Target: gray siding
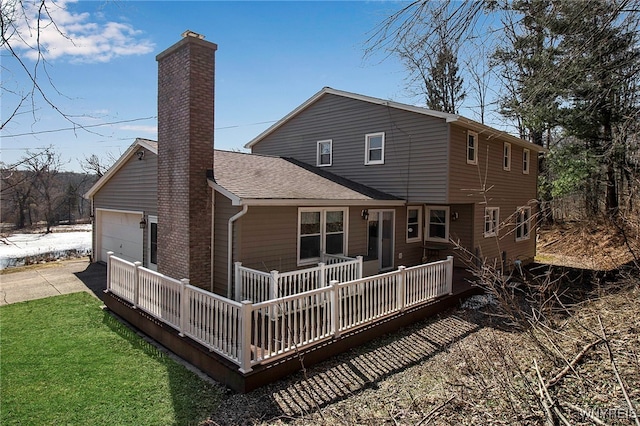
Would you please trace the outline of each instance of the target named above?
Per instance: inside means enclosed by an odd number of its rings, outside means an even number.
[[[122,167],[94,196],[94,208],[104,208],[122,210],[136,210],[143,211],[147,214],[157,215],[157,156],[151,152],[141,148],[146,151],[143,161],[134,156],[125,163]]]
[[[301,268],[307,268],[315,265],[297,266],[298,210],[297,206],[283,207],[257,207],[250,207],[246,215],[238,221],[237,229],[241,243],[237,249],[234,260],[240,260],[245,266],[266,272],[273,270],[284,272]],[[422,252],[422,242],[406,243],[406,207],[395,208],[395,237],[394,262],[395,266],[403,265],[410,266],[420,263]],[[359,255],[367,255],[367,222],[361,218],[361,210],[367,207],[358,206],[349,208],[348,231],[347,235],[348,243],[348,249],[347,254],[352,257]],[[398,259],[402,252],[402,260]],[[370,211],[375,208],[369,207]]]
[[[253,152],[294,158],[316,166],[317,141],[331,139],[333,148],[333,164],[325,169],[331,172],[415,203],[443,203],[446,199],[446,188],[448,149],[448,129],[445,120],[334,95],[328,93],[252,148]],[[385,132],[385,165],[364,165],[365,153],[365,134]]]
[[[232,205],[230,200],[217,192],[214,191],[214,225],[213,236],[214,240],[212,249],[214,258],[213,269],[213,292],[227,297],[228,273],[228,220],[240,210],[240,208]],[[238,225],[241,220],[236,222],[233,233],[238,234]],[[234,252],[237,252],[238,248],[237,239],[234,242]],[[239,260],[236,253],[234,260]]]
[[[111,177],[99,191],[93,197],[94,215],[96,208],[119,210],[143,211],[146,216],[150,215],[157,216],[158,212],[157,205],[157,155],[141,147],[145,153],[143,160],[139,160],[135,155],[125,163],[117,173]],[[149,226],[143,230],[143,264],[147,265]],[[92,247],[96,248],[96,223],[93,227],[93,240]],[[94,254],[93,261],[97,260],[98,256]]]
[[[530,174],[522,174],[522,158],[523,148],[514,144],[511,147],[511,171],[503,170],[503,154],[504,142],[498,138],[488,138],[482,134],[478,134],[478,165],[466,164],[466,129],[459,126],[451,125],[451,155],[449,199],[451,203],[467,203],[472,202],[476,204],[473,214],[473,235],[470,241],[473,245],[466,247],[473,253],[477,248],[482,257],[492,259],[501,259],[501,253],[505,252],[509,262],[516,260],[531,260],[535,255],[535,226],[531,226],[531,236],[529,240],[515,242],[515,212],[519,206],[532,206],[532,215],[536,213],[537,182],[537,153],[530,151]],[[501,224],[499,238],[484,236],[484,206],[500,208],[499,216]],[[484,195],[480,189],[484,182],[488,189]],[[462,215],[458,222],[463,222]],[[451,206],[452,212],[455,206]]]

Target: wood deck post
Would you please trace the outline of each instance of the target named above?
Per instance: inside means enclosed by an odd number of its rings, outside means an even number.
[[[405,298],[407,282],[406,275],[406,266],[399,266],[398,269],[399,275],[398,273],[397,294],[397,305],[400,312],[403,312],[405,309]]]
[[[356,279],[361,279],[363,276],[363,256],[359,255],[360,256],[356,256],[356,258],[358,261],[358,270]]]
[[[112,251],[108,251],[107,254],[107,280],[105,293],[110,291],[111,289],[111,258],[114,254],[114,252]]]
[[[184,337],[188,327],[189,321],[189,309],[188,290],[187,285],[189,285],[190,280],[185,278],[180,280],[182,284],[180,288],[180,325],[179,336]]]
[[[251,339],[252,323],[251,325],[252,307],[253,303],[249,300],[242,300],[241,312],[240,335],[239,341],[241,351],[240,358],[241,364],[239,371],[244,374],[252,371],[251,364]]]
[[[139,261],[135,261],[137,262],[134,262],[134,287],[133,292],[134,290],[133,301],[133,309],[137,309],[139,304],[139,267],[143,264]]]
[[[447,283],[447,288],[449,291],[449,295],[453,295],[453,289],[452,285],[453,281],[453,256],[447,256],[447,279],[446,277]]]
[[[319,268],[318,275],[318,288],[321,288],[325,286],[325,279],[326,267],[325,269],[326,264],[323,262],[321,262],[317,264]]]
[[[279,297],[279,271],[275,270],[272,270],[271,272],[270,270],[271,278],[269,293],[269,300],[272,300]]]
[[[240,301],[242,297],[242,277],[240,271],[240,267],[242,266],[242,262],[235,262],[234,265],[234,276],[235,296],[234,300],[236,301]]]
[[[340,301],[338,284],[338,280],[331,280],[330,282],[331,290],[330,294],[331,302],[331,323],[332,333],[335,338],[338,338],[340,335],[339,312],[340,314]]]

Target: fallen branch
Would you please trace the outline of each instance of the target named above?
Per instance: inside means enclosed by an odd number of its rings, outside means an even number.
[[[574,371],[575,366],[579,363],[589,350],[598,344],[603,342],[602,338],[583,347],[581,351],[576,355],[572,361],[555,376],[547,382],[546,387],[549,388],[553,386],[559,382],[569,371]]]
[[[611,363],[613,369],[616,377],[631,413],[636,414],[637,413],[631,401],[627,392],[626,387],[620,375],[611,350],[602,321],[600,315],[598,315],[598,319],[604,341]],[[630,417],[633,417],[637,426],[640,426],[640,421],[637,414]]]
[[[452,396],[446,401],[429,412],[421,421],[416,424],[416,426],[419,426],[426,422],[428,422],[430,418],[431,417],[438,411],[444,407],[451,401],[456,397]]]
[[[539,400],[542,405],[545,412],[545,416],[547,421],[546,423],[551,426],[555,426],[554,418],[549,406],[546,401],[544,397],[544,391],[543,389],[544,385],[544,381],[543,381],[535,359],[534,360],[534,364],[536,372],[538,377],[539,394]]]
[[[550,419],[551,424],[555,424],[553,420],[553,416],[550,416],[549,409],[553,410],[557,418],[564,424],[568,426],[572,426],[571,425],[561,412],[556,403],[551,397],[545,384],[540,371],[537,364],[536,360],[534,358],[534,364],[537,375],[539,381],[540,393],[541,393],[540,397]],[[550,405],[547,406],[546,402],[544,401],[545,396]]]

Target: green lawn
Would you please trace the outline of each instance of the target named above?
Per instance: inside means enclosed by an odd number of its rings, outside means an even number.
[[[155,348],[100,308],[101,302],[85,292],[3,306],[0,310],[0,425],[65,425],[176,425],[197,424],[206,419],[220,401],[222,388],[205,382]]]

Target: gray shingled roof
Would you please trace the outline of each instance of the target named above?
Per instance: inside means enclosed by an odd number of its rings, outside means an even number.
[[[362,202],[374,201],[402,202],[398,198],[331,174],[314,172],[312,166],[303,167],[288,159],[271,156],[215,150],[214,157],[214,177],[215,183],[236,197],[243,200],[306,200],[347,201]]]

